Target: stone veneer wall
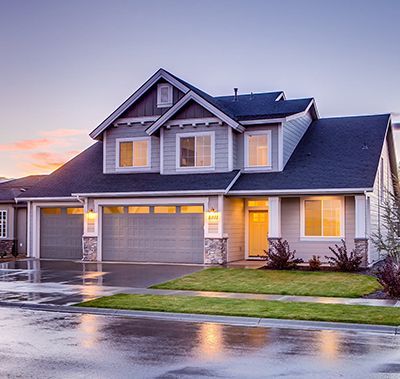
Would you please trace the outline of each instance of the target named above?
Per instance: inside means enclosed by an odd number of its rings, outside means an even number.
[[[205,238],[205,251],[204,264],[217,264],[221,265],[227,263],[227,238]]]
[[[85,261],[97,261],[97,250],[98,238],[96,237],[87,237],[83,236],[82,239],[83,253],[82,260]]]
[[[7,255],[11,255],[13,250],[14,244],[14,240],[7,240],[4,239],[0,240],[0,253],[4,253]]]

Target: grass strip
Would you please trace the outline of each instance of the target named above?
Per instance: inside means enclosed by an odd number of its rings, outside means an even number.
[[[155,285],[150,288],[163,289],[206,291],[229,292],[263,294],[272,294],[306,296],[344,297],[353,298],[361,297],[382,288],[375,278],[371,276],[353,273],[331,272],[280,271],[274,270],[261,270],[226,268],[210,268],[164,283]]]
[[[400,326],[400,308],[394,307],[386,307],[355,305],[329,304],[298,302],[269,301],[248,299],[234,299],[186,296],[148,295],[125,294],[117,294],[77,304],[77,306],[87,307],[166,312],[201,314],[268,318],[321,321],[340,322]]]

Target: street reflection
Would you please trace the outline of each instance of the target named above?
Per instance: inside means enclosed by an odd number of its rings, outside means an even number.
[[[88,348],[88,349],[96,347],[97,342],[98,326],[98,319],[95,315],[87,314],[82,314],[80,317],[80,329],[83,335],[82,334],[81,344],[84,348]]]
[[[319,350],[323,358],[330,360],[336,360],[338,357],[338,353],[340,345],[338,332],[330,330],[322,330],[318,332],[319,346]]]
[[[223,354],[224,350],[223,331],[223,326],[220,324],[201,324],[198,333],[198,339],[199,343],[198,345],[199,355],[205,358],[210,359],[214,359],[219,357]]]

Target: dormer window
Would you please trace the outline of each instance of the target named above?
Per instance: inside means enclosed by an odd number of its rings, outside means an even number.
[[[124,170],[129,169],[146,169],[150,167],[150,137],[141,137],[139,138],[129,138],[117,139],[117,160],[116,164],[118,169]]]
[[[171,84],[163,83],[162,84],[158,84],[157,91],[157,106],[158,108],[171,107],[173,104],[173,89]]]
[[[259,131],[249,132],[245,133],[245,169],[271,169],[271,131],[267,130],[268,131],[262,130],[264,131]]]

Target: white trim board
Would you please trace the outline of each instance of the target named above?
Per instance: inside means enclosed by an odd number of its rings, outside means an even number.
[[[152,86],[161,78],[165,80],[177,88],[184,93],[188,93],[189,88],[184,85],[178,80],[173,77],[173,76],[163,69],[160,69],[152,76],[135,92],[113,112],[97,127],[89,134],[91,138],[95,139],[111,124],[119,117],[132,105]]]
[[[368,192],[372,192],[374,188],[349,188],[351,189],[343,188],[338,188],[336,189],[306,189],[284,190],[237,190],[229,191],[228,195],[274,195],[278,196],[287,195],[295,195],[300,196],[310,194],[354,194]]]
[[[191,100],[196,102],[212,113],[222,121],[240,132],[244,132],[244,127],[221,111],[196,93],[192,91],[188,91],[180,100],[149,127],[146,131],[149,135],[153,134],[179,110],[186,104]]]
[[[145,196],[149,197],[162,196],[186,195],[214,195],[225,194],[225,189],[218,189],[214,190],[206,190],[170,191],[138,192],[123,192],[117,193],[119,192],[107,193],[75,193],[71,195],[78,197],[97,197],[101,198],[126,197]]]

